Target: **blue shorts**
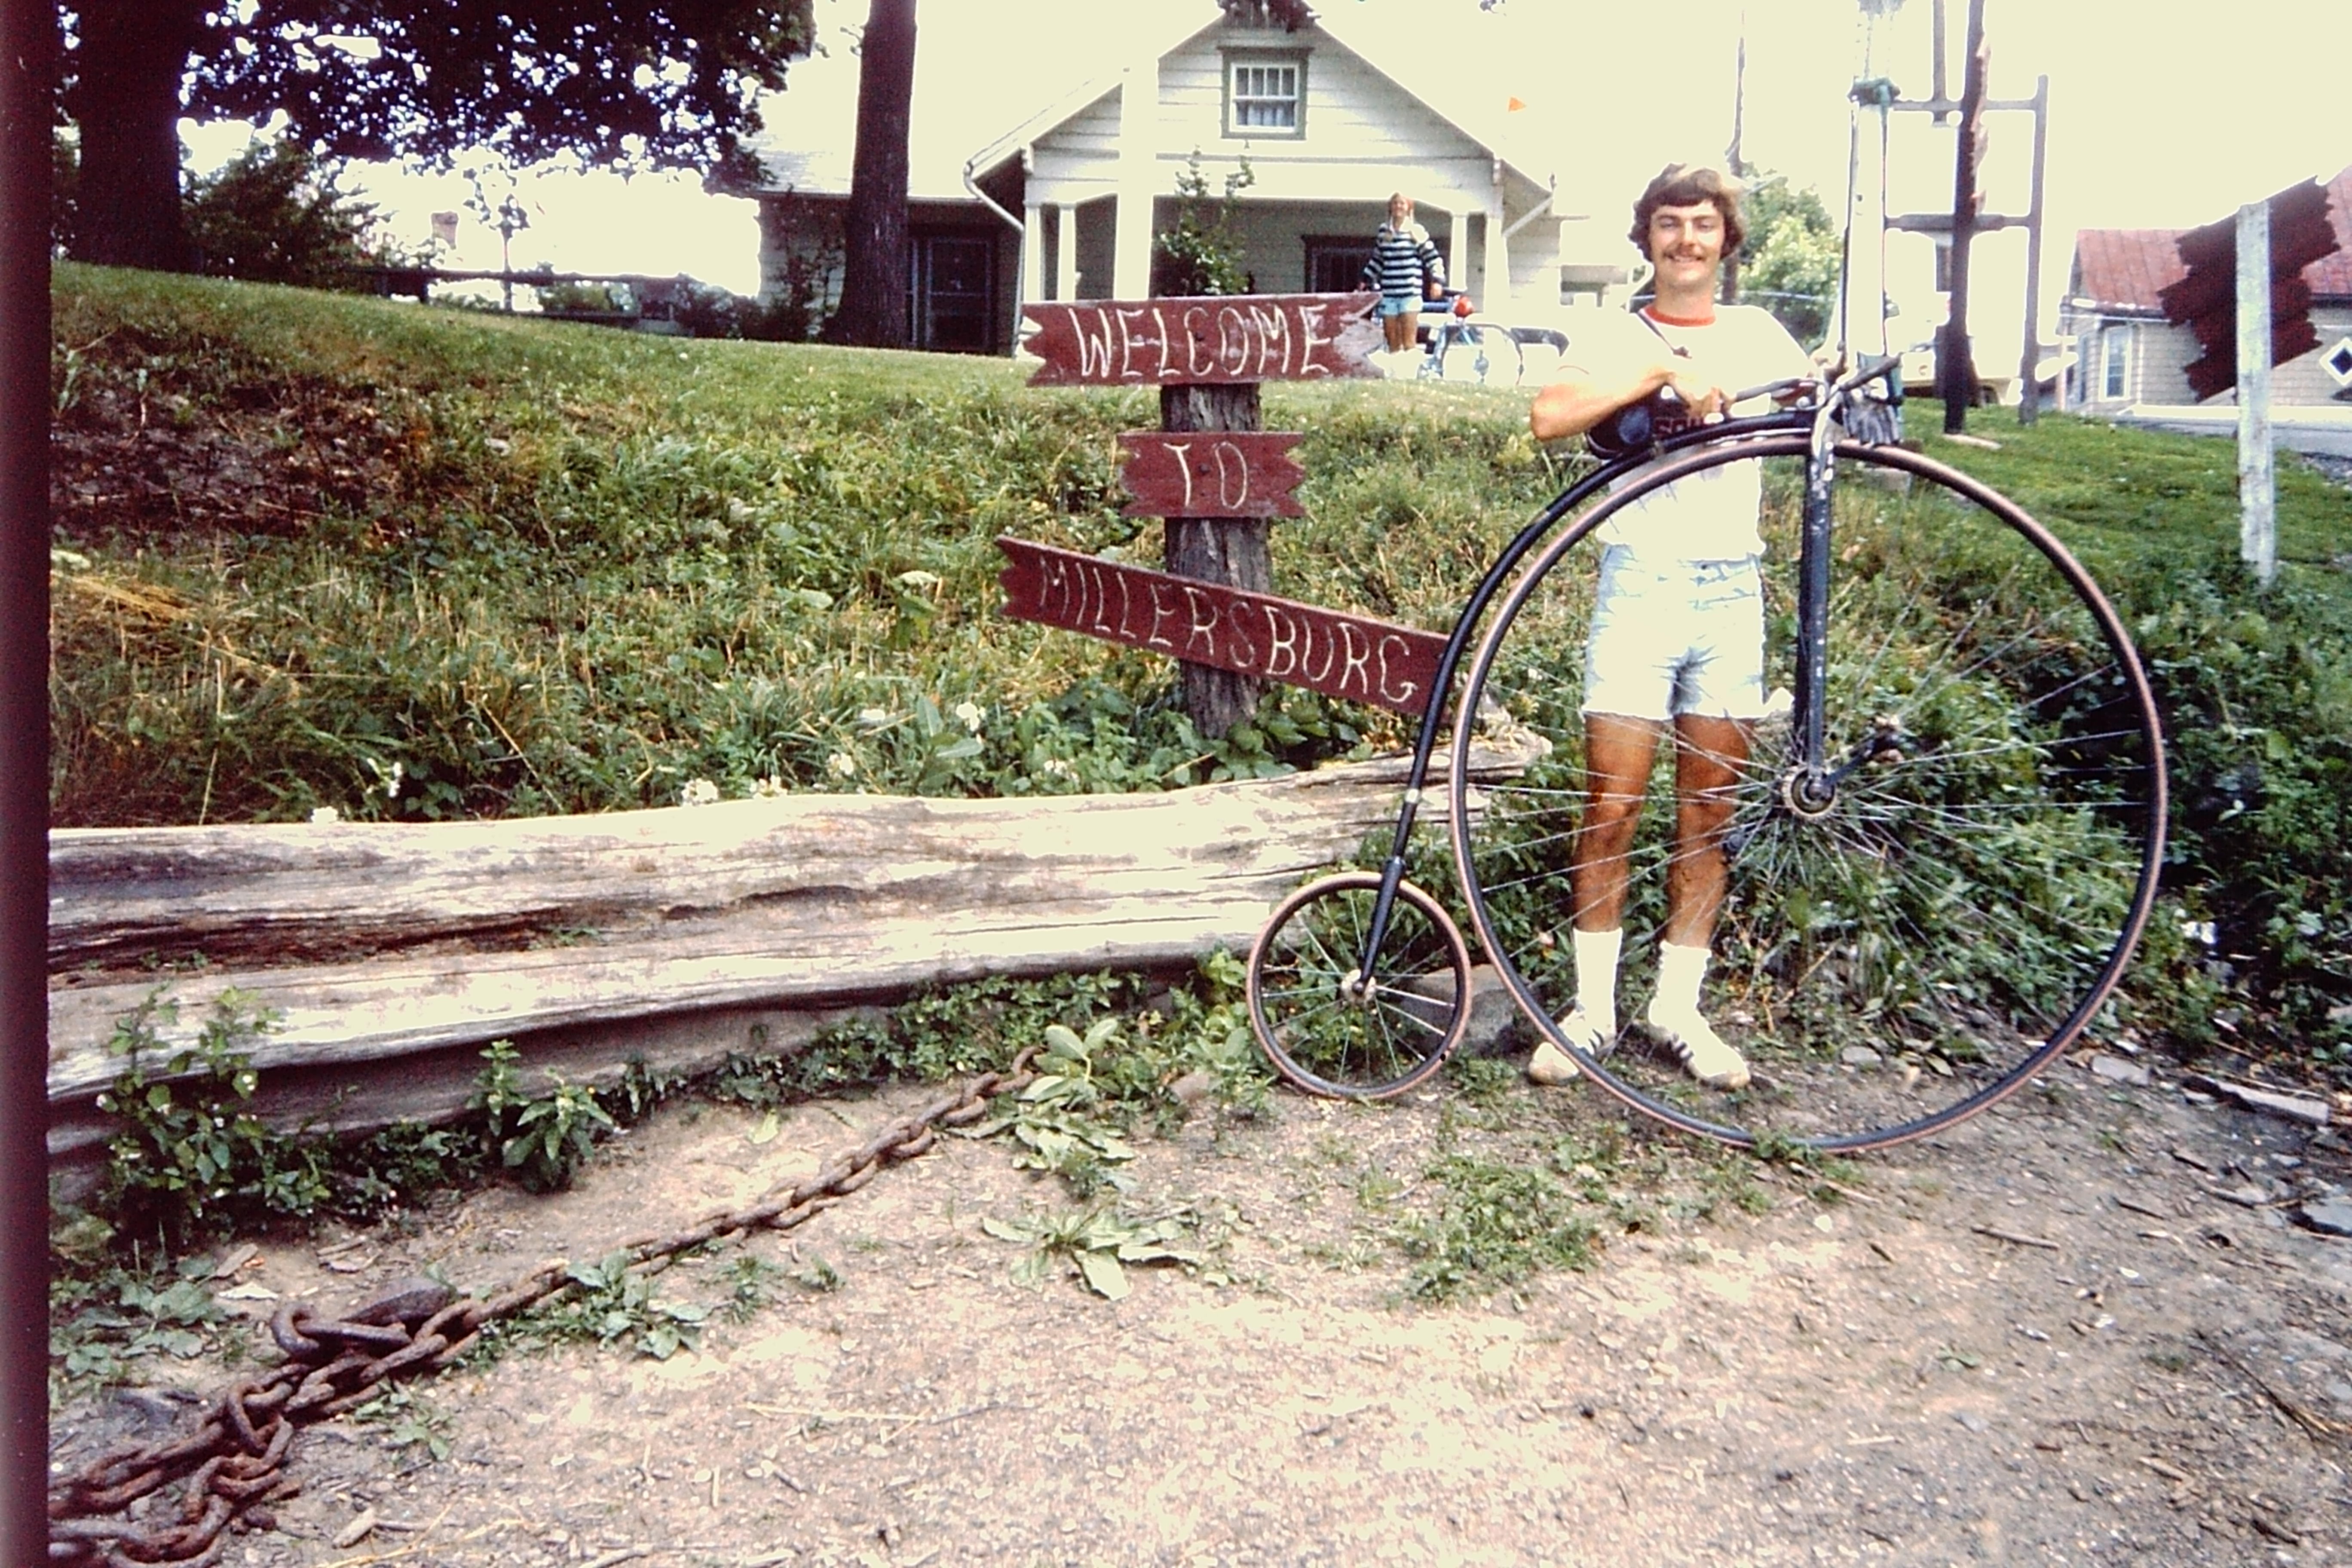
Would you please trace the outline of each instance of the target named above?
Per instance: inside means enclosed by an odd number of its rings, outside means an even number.
[[[1768,712],[1763,668],[1763,596],[1760,565],[1756,557],[1708,562],[1642,561],[1625,545],[1611,545],[1602,559],[1586,651],[1582,712],[1612,714],[1664,721],[1685,714],[1750,721]]]
[[[1393,318],[1420,312],[1423,307],[1423,301],[1418,295],[1383,295],[1380,300],[1376,311],[1381,318]]]

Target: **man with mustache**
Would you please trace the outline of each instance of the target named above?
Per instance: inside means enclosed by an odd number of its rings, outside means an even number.
[[[1605,551],[1584,660],[1584,805],[1570,858],[1577,1000],[1559,1027],[1589,1055],[1607,1049],[1617,1037],[1616,991],[1630,850],[1657,744],[1671,734],[1675,765],[1676,818],[1655,992],[1643,1016],[1700,1083],[1733,1090],[1749,1082],[1748,1063],[1701,1016],[1698,998],[1727,881],[1722,839],[1752,725],[1765,715],[1759,466],[1752,460],[1724,465],[1677,482],[1618,512],[1601,530]],[[1631,317],[1601,317],[1565,353],[1559,374],[1536,398],[1529,423],[1538,441],[1580,436],[1634,402],[1678,404],[1672,415],[1706,421],[1727,413],[1729,392],[1811,373],[1809,357],[1777,321],[1759,308],[1718,304],[1722,264],[1745,238],[1738,183],[1711,165],[1669,164],[1642,194],[1630,236],[1654,268],[1654,300]],[[1536,1083],[1561,1083],[1578,1075],[1574,1060],[1548,1039],[1538,1045],[1527,1070]]]

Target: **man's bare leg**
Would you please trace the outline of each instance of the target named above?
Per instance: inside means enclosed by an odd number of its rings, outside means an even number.
[[[1615,981],[1622,940],[1622,916],[1629,879],[1627,860],[1663,726],[1655,721],[1612,714],[1587,714],[1585,721],[1585,803],[1571,852],[1570,875],[1573,912],[1570,937],[1576,973],[1577,999],[1559,1025],[1580,1048],[1595,1054],[1616,1036]],[[1548,1040],[1539,1043],[1528,1067],[1528,1077],[1538,1083],[1559,1083],[1578,1076],[1573,1059]]]
[[[1749,752],[1747,726],[1730,720],[1686,715],[1675,720],[1676,833],[1667,875],[1668,915],[1660,952],[1658,988],[1646,1014],[1647,1021],[1674,1041],[1688,1070],[1702,1081],[1727,1089],[1744,1087],[1750,1076],[1743,1058],[1717,1036],[1699,1011],[1698,999],[1713,933],[1725,897],[1727,875],[1722,843],[1734,806],[1733,788]]]

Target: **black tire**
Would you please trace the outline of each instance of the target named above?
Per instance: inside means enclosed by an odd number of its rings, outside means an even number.
[[[1276,1070],[1291,1083],[1318,1096],[1372,1100],[1405,1092],[1434,1074],[1466,1032],[1470,963],[1466,944],[1454,923],[1429,894],[1409,882],[1399,885],[1369,987],[1357,980],[1381,878],[1376,873],[1358,871],[1327,877],[1297,891],[1277,909],[1254,943],[1247,964],[1246,999],[1258,1040]]]
[[[2164,763],[2156,703],[2124,627],[2082,567],[2021,508],[1964,475],[1903,449],[1840,445],[1830,584],[1825,754],[1851,766],[1826,806],[1791,796],[1786,720],[1753,726],[1725,842],[1730,888],[1715,935],[1705,1012],[1753,1067],[1754,1083],[1736,1095],[1699,1088],[1641,1021],[1651,986],[1672,828],[1672,742],[1663,742],[1632,853],[1619,988],[1620,1046],[1599,1061],[1576,1051],[1553,1023],[1573,998],[1568,855],[1581,801],[1583,645],[1606,520],[1629,502],[1680,478],[1750,455],[1766,458],[1766,684],[1793,689],[1798,528],[1806,437],[1792,434],[1685,453],[1589,508],[1529,564],[1491,614],[1456,711],[1482,716],[1455,735],[1451,810],[1456,863],[1475,931],[1532,1023],[1576,1055],[1596,1085],[1684,1131],[1744,1146],[1772,1139],[1834,1152],[1889,1145],[1948,1127],[2014,1092],[2084,1032],[2122,975],[2155,901],[2166,818]],[[1535,754],[1527,771],[1506,783],[1469,784],[1468,749],[1482,732]]]

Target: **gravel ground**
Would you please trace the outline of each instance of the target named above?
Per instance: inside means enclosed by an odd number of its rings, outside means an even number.
[[[347,1421],[308,1430],[291,1462],[305,1489],[223,1559],[260,1568],[366,1563],[718,1565],[1926,1563],[2315,1563],[2352,1560],[2352,1243],[2297,1226],[2301,1206],[2352,1181],[2352,1159],[2334,1135],[2202,1100],[2173,1081],[2116,1082],[2077,1058],[2034,1091],[1944,1137],[1841,1166],[1835,1185],[1624,1126],[1584,1092],[1457,1082],[1414,1100],[1367,1110],[1277,1097],[1274,1117],[1140,1140],[1129,1210],[1183,1218],[1202,1266],[1133,1269],[1131,1295],[1107,1301],[1061,1274],[1034,1289],[1013,1278],[1024,1249],[982,1228],[1075,1206],[1054,1181],[1013,1167],[1005,1143],[950,1139],[794,1232],[747,1244],[777,1270],[767,1302],[667,1361],[580,1346],[517,1352],[410,1388],[410,1426]],[[289,1295],[341,1304],[430,1263],[468,1289],[497,1286],[550,1254],[592,1258],[618,1237],[751,1200],[919,1099],[911,1087],[759,1121],[727,1108],[672,1106],[612,1145],[568,1194],[487,1190],[375,1231],[268,1243],[236,1276],[256,1314]],[[1396,1233],[1442,1195],[1427,1172],[1440,1152],[1539,1164],[1563,1144],[1616,1151],[1592,1213],[1638,1215],[1639,1230],[1606,1224],[1592,1262],[1449,1306],[1411,1300]],[[150,1392],[104,1397],[56,1413],[59,1463],[157,1426],[176,1402]],[[666,1296],[723,1300],[730,1255],[686,1263],[661,1281]],[[229,1372],[204,1360],[173,1369],[187,1387],[215,1388]]]

